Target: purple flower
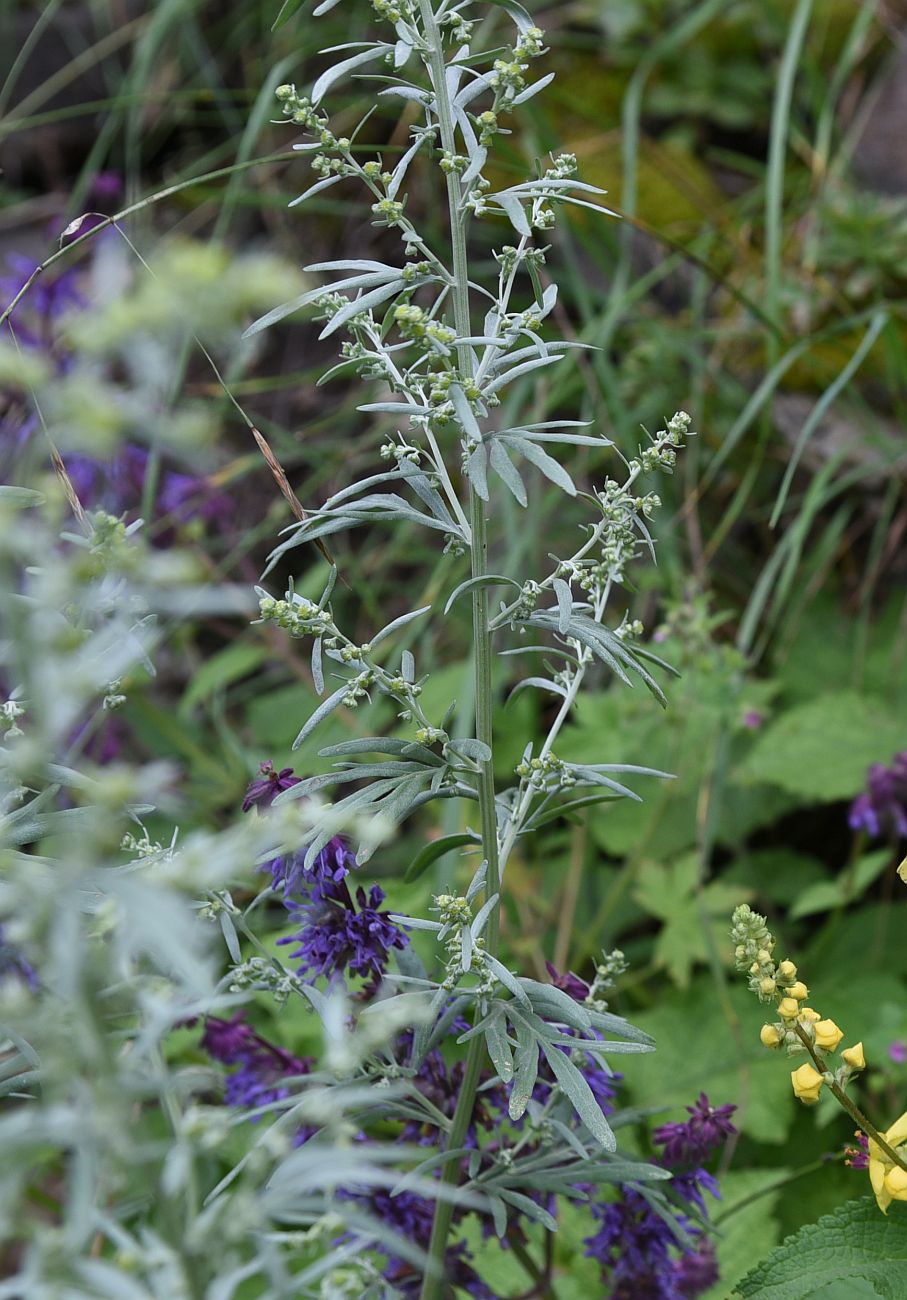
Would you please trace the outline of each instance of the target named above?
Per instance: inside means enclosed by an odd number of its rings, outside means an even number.
[[[39,979],[37,973],[21,952],[17,946],[7,941],[4,935],[4,926],[0,922],[0,982],[10,977],[14,977],[24,981],[33,992],[39,988]]]
[[[592,1212],[600,1224],[597,1234],[585,1240],[586,1254],[598,1260],[612,1300],[690,1300],[712,1287],[719,1278],[714,1253],[698,1224],[708,1215],[704,1194],[719,1195],[716,1179],[702,1168],[697,1166],[675,1174],[670,1185],[675,1198],[689,1207],[693,1215],[678,1214],[676,1222],[684,1237],[655,1209],[644,1194],[631,1186],[622,1188],[619,1200],[592,1204]],[[664,1167],[697,1164],[736,1131],[730,1121],[734,1105],[712,1107],[703,1093],[689,1108],[690,1121],[662,1126],[653,1133],[654,1140],[665,1147],[659,1161]]]
[[[370,978],[376,984],[384,972],[392,948],[402,949],[410,942],[404,931],[391,920],[389,914],[379,910],[385,893],[375,884],[367,894],[361,886],[356,890],[355,903],[345,882],[322,888],[309,904],[295,910],[301,924],[298,934],[278,940],[280,944],[298,944],[290,956],[301,963],[300,970],[318,976],[337,977],[347,969],[353,974]]]
[[[759,729],[763,725],[764,719],[763,714],[756,710],[749,710],[744,714],[743,721],[744,727],[754,730]]]
[[[295,775],[293,769],[289,767],[276,771],[271,761],[266,761],[259,764],[259,776],[248,785],[242,804],[242,812],[248,812],[253,806],[270,807],[279,793],[299,783],[301,779]]]
[[[332,886],[339,885],[357,864],[355,855],[342,838],[335,835],[315,858],[309,868],[305,867],[305,850],[272,860],[268,865],[272,873],[272,885],[275,889],[282,883],[287,895],[297,894],[309,896],[313,902],[326,893],[332,895]]]
[[[554,986],[579,1002],[584,1002],[590,991],[590,985],[572,972],[560,974],[552,963],[546,961],[546,968]]]
[[[857,1146],[845,1148],[845,1164],[854,1169],[861,1170],[868,1170],[869,1163],[868,1140],[867,1136],[858,1130],[855,1134]]]
[[[692,1119],[685,1122],[666,1124],[655,1129],[652,1140],[665,1147],[660,1162],[669,1167],[699,1165],[718,1147],[737,1131],[729,1118],[737,1108],[732,1103],[713,1108],[703,1092],[693,1105],[686,1108]]]
[[[380,1188],[365,1194],[350,1194],[342,1198],[357,1201],[376,1218],[385,1223],[406,1240],[426,1250],[429,1244],[434,1216],[434,1201],[405,1191],[395,1196]],[[445,1254],[445,1279],[453,1287],[463,1289],[477,1300],[499,1300],[498,1296],[483,1283],[470,1263],[471,1256],[465,1242],[460,1241],[450,1247]],[[406,1300],[416,1300],[421,1293],[422,1275],[411,1263],[390,1253],[392,1247],[376,1246],[386,1257],[385,1277]]]
[[[311,1070],[311,1059],[299,1058],[261,1037],[245,1022],[242,1012],[228,1021],[210,1016],[206,1021],[201,1045],[213,1059],[239,1068],[226,1078],[225,1104],[252,1109],[289,1096],[290,1089],[286,1081],[291,1077],[306,1074]]]
[[[890,1060],[897,1064],[903,1064],[907,1059],[907,1043],[901,1040],[895,1040],[888,1046],[888,1055]]]
[[[852,829],[865,831],[873,839],[885,834],[907,839],[907,749],[895,755],[890,766],[874,763],[868,770],[866,791],[858,796],[850,806],[849,823]]]

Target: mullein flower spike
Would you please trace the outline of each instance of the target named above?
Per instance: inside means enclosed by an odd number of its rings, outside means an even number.
[[[844,1092],[849,1081],[866,1066],[862,1040],[840,1051],[841,1065],[835,1070],[824,1068],[826,1055],[836,1052],[845,1034],[832,1019],[823,1019],[815,1009],[801,1005],[809,991],[799,979],[796,965],[788,959],[776,965],[771,956],[775,943],[764,918],[743,904],[733,913],[731,934],[735,947],[736,969],[748,975],[750,987],[762,1001],[776,1000],[780,1022],[763,1025],[759,1035],[763,1045],[774,1050],[784,1047],[789,1055],[804,1051],[812,1058],[790,1073],[794,1095],[806,1105],[817,1104],[824,1084],[839,1102],[869,1133],[857,1132],[859,1146],[845,1151],[846,1163],[856,1169],[868,1168],[872,1188],[880,1209],[886,1214],[892,1200],[907,1200],[907,1161],[901,1162],[900,1150],[907,1141],[907,1111],[884,1133],[878,1133],[860,1113]]]

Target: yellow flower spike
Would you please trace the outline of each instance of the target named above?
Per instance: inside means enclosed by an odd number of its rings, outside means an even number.
[[[801,1001],[805,1000],[808,996],[808,987],[801,981],[797,981],[788,988],[787,992],[789,996]]]
[[[799,1012],[799,1005],[796,999],[792,997],[783,997],[780,1002],[778,1008],[779,1013],[784,1020],[795,1020]]]
[[[861,1070],[865,1068],[865,1060],[862,1041],[851,1047],[843,1050],[841,1053],[842,1058],[849,1067],[856,1070]]]
[[[760,1040],[763,1045],[768,1048],[774,1049],[779,1047],[781,1042],[781,1037],[775,1025],[765,1024],[760,1031]]]
[[[806,1063],[791,1073],[791,1080],[795,1096],[805,1104],[814,1104],[819,1101],[819,1096],[823,1082],[823,1076],[810,1064]]]
[[[780,963],[778,969],[779,973],[785,981],[792,981],[796,979],[797,973],[797,967],[791,960],[785,960]]]
[[[871,1137],[868,1142],[869,1170],[870,1182],[880,1210],[887,1215],[888,1207],[893,1199],[907,1199],[907,1174],[900,1170]],[[896,1150],[907,1140],[907,1111],[884,1133],[885,1141]],[[889,1179],[897,1171],[902,1177],[893,1179],[892,1187],[888,1185]]]
[[[821,1020],[821,1014],[810,1007],[802,1007],[799,1012],[798,1020],[803,1024],[813,1024]]]
[[[822,1049],[828,1051],[835,1051],[843,1037],[843,1032],[832,1019],[819,1020],[815,1025],[815,1043]]]

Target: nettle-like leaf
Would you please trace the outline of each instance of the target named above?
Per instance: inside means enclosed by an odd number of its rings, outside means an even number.
[[[708,961],[712,951],[728,948],[727,915],[747,894],[738,886],[716,881],[701,884],[699,855],[691,852],[669,865],[645,862],[640,866],[634,897],[640,906],[663,923],[655,945],[655,958],[658,964],[666,968],[674,982],[682,988],[688,988],[694,965]]]
[[[902,1300],[907,1293],[907,1206],[895,1201],[883,1217],[873,1196],[851,1201],[788,1238],[737,1285],[734,1294],[744,1300],[807,1300],[811,1297],[845,1300],[876,1296],[883,1300]]]

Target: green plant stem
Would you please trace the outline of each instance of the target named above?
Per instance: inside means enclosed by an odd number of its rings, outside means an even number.
[[[833,1078],[829,1079],[827,1066],[816,1054],[808,1037],[800,1026],[796,1025],[795,1030],[811,1058],[816,1069],[821,1073],[834,1097],[855,1122],[860,1130],[884,1152],[895,1164],[907,1173],[907,1164],[902,1156],[889,1144],[885,1138],[851,1100],[843,1089]]]
[[[475,587],[472,596],[476,725],[476,738],[493,750],[492,650],[486,587]],[[470,336],[469,279],[464,214],[461,208],[461,182],[453,170],[446,177],[451,239],[453,282],[451,294],[455,326],[459,339]],[[420,11],[427,48],[425,55],[435,96],[442,148],[456,154],[453,114],[448,91],[441,39],[430,0],[420,0]],[[484,857],[487,866],[486,898],[499,893],[498,841],[492,758],[480,763],[477,783]],[[454,1207],[449,1200],[437,1200],[420,1300],[440,1300],[444,1287],[443,1266]],[[463,1146],[472,1117],[485,1049],[484,1040],[479,1035],[470,1042],[462,1084],[448,1142],[448,1150]],[[470,545],[472,577],[483,577],[487,572],[487,529],[484,503],[470,487]],[[499,903],[491,912],[485,932],[486,951],[496,955],[499,935]],[[458,344],[458,364],[462,377],[472,378],[473,360],[469,344]],[[455,1187],[461,1177],[460,1162],[449,1162],[441,1173],[442,1182]]]

